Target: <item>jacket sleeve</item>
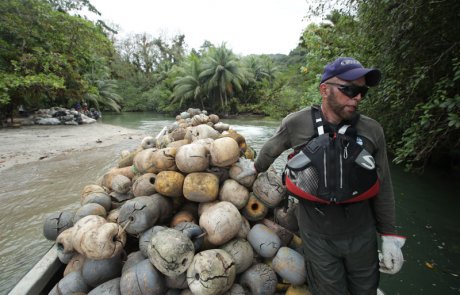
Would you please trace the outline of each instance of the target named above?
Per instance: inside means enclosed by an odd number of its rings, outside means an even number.
[[[371,199],[372,205],[376,220],[377,231],[381,234],[396,234],[395,207],[395,202],[393,189],[386,149],[386,145],[383,130],[380,126],[377,141],[377,149],[374,156],[376,163],[377,171],[380,182],[380,192],[375,198]]]
[[[284,119],[279,127],[275,133],[262,147],[256,159],[255,163],[255,167],[258,172],[262,172],[266,171],[269,167],[276,159],[283,152],[291,147],[288,128],[286,126],[286,120]]]

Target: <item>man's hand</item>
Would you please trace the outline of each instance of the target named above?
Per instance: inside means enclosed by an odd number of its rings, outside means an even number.
[[[239,161],[234,165],[241,169],[241,173],[237,176],[237,180],[240,180],[244,178],[245,177],[255,175],[257,174],[257,172],[254,165],[254,162],[248,159],[244,158],[239,158]]]
[[[388,274],[395,274],[401,270],[404,261],[403,256],[401,249],[404,246],[406,238],[401,236],[393,235],[382,235],[382,254],[380,258],[380,272]]]

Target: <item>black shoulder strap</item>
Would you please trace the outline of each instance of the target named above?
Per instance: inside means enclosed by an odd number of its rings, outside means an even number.
[[[328,130],[327,132],[330,132],[329,128],[326,128],[327,121],[326,123],[322,118],[320,106],[315,105],[311,107],[312,115],[313,125],[315,129],[315,135],[318,136],[323,134]],[[355,127],[360,118],[360,114],[358,112],[353,119],[349,121],[345,121],[339,124],[338,129],[338,133],[342,134],[346,134],[356,138],[356,129]]]
[[[356,125],[360,118],[360,114],[358,112],[355,117],[351,120],[346,121],[341,123],[338,132],[340,134],[345,134],[352,137],[352,138],[356,138],[357,134]]]
[[[325,124],[322,118],[320,108],[319,110],[319,106],[312,106],[311,111],[312,109],[312,113],[313,125],[315,129],[315,134],[318,136],[324,134],[324,124]]]

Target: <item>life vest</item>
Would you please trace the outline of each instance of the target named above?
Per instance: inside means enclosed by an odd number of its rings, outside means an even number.
[[[314,121],[315,135],[311,140],[297,148],[288,158],[283,177],[287,190],[291,195],[311,201],[327,204],[334,203],[338,204],[362,201],[373,197],[378,194],[380,186],[376,170],[375,160],[370,153],[363,148],[361,138],[357,137],[355,126],[359,116],[351,124],[341,126],[338,131],[324,132],[325,128],[320,111],[317,107],[312,107],[312,116]]]

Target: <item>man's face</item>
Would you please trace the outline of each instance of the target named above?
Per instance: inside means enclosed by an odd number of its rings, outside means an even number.
[[[326,104],[326,106],[340,121],[345,120],[349,120],[353,119],[356,115],[358,108],[359,103],[362,99],[362,95],[358,93],[355,97],[350,97],[343,93],[338,89],[339,85],[350,85],[365,86],[365,78],[363,77],[359,79],[351,81],[345,81],[335,77],[325,82],[327,86],[328,90],[326,93],[326,99],[322,102]]]

